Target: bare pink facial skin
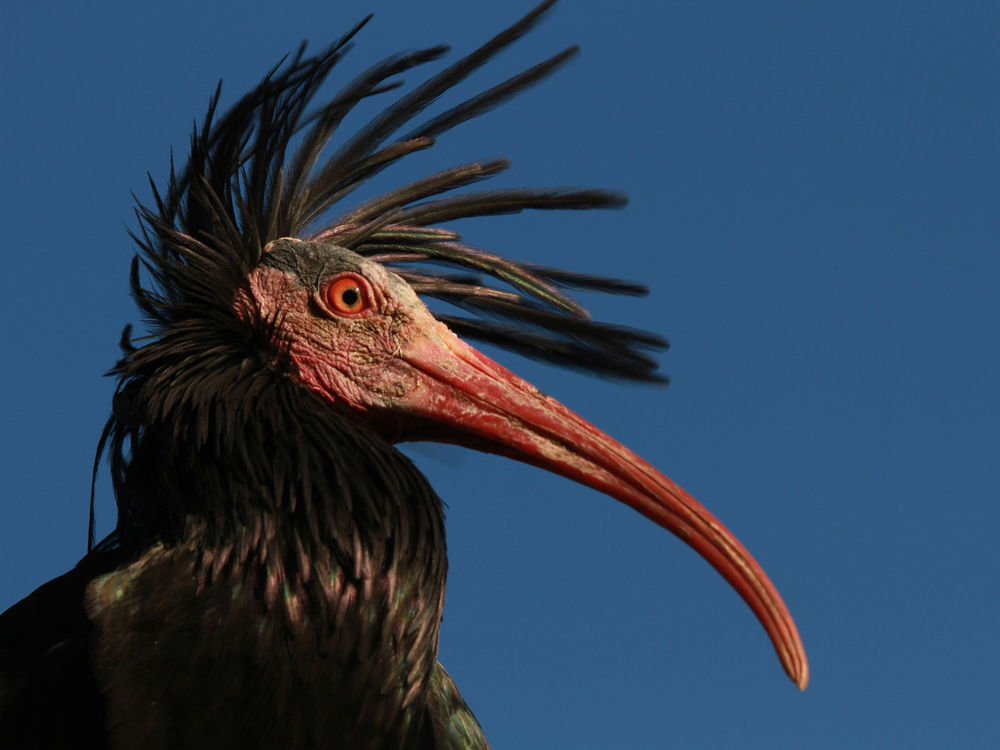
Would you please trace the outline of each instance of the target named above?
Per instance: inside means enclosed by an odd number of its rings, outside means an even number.
[[[349,315],[337,314],[323,294],[329,279],[317,279],[312,288],[290,272],[262,264],[251,274],[236,303],[241,315],[275,322],[274,350],[292,364],[294,378],[341,411],[353,415],[393,442],[433,439],[492,452],[540,466],[616,498],[675,534],[707,560],[750,606],[768,634],[787,674],[803,690],[808,682],[808,664],[798,631],[778,592],[752,556],[712,514],[686,492],[637,455],[553,399],[469,346],[433,317],[407,283],[380,265],[331,245],[331,277],[353,272],[363,279],[366,304],[362,311]]]

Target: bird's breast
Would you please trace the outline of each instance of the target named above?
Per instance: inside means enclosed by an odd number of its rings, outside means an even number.
[[[109,712],[113,744],[132,747],[220,747],[237,741],[242,747],[319,746],[335,738],[341,747],[404,747],[418,727],[426,685],[436,659],[445,570],[410,563],[388,536],[382,544],[358,543],[345,566],[340,555],[319,544],[306,551],[288,529],[242,554],[234,543],[205,547],[198,529],[177,545],[154,544],[134,563],[93,580],[87,591],[87,613],[96,628],[91,657]]]

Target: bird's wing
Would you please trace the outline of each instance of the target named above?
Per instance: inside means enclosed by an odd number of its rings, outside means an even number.
[[[91,554],[71,571],[43,585],[0,615],[0,747],[105,747],[103,701],[90,667],[89,654],[91,626],[84,609],[86,587],[94,577],[115,565],[114,554]]]
[[[423,750],[489,750],[489,745],[478,722],[462,698],[450,676],[439,662],[436,662],[430,678],[427,695],[424,734],[422,745]]]

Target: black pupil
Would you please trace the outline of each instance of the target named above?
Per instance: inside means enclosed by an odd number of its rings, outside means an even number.
[[[357,305],[360,301],[360,295],[357,289],[349,287],[342,291],[341,296],[341,300],[346,307],[351,308]]]

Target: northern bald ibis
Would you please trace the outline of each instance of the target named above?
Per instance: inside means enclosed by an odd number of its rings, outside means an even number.
[[[495,38],[398,97],[352,135],[340,135],[341,120],[366,99],[397,89],[396,76],[442,56],[444,46],[394,55],[369,68],[312,111],[307,108],[364,23],[314,57],[301,48],[220,117],[217,92],[202,126],[194,131],[187,164],[141,207],[130,287],[150,331],[136,341],[125,328],[111,413],[99,447],[109,458],[118,512],[117,528],[68,573],[44,585],[0,616],[0,744],[4,747],[270,747],[415,748],[487,747],[481,730],[436,658],[447,567],[442,503],[417,468],[393,446],[404,440],[439,440],[500,454],[546,468],[611,495],[676,534],[712,564],[754,610],[792,681],[805,688],[809,671],[796,627],[774,587],[744,547],[692,497],[631,451],[458,338],[479,339],[560,364],[622,379],[657,380],[648,352],[664,342],[651,334],[592,321],[563,288],[635,293],[633,285],[505,259],[471,245],[446,224],[463,218],[533,209],[586,209],[621,205],[621,195],[590,189],[459,190],[504,170],[506,160],[457,165],[341,211],[345,198],[369,178],[551,73],[577,51],[572,47],[481,93],[412,125],[437,98],[531,28],[553,3],[545,2]],[[429,312],[420,296],[441,300],[478,317]]]

